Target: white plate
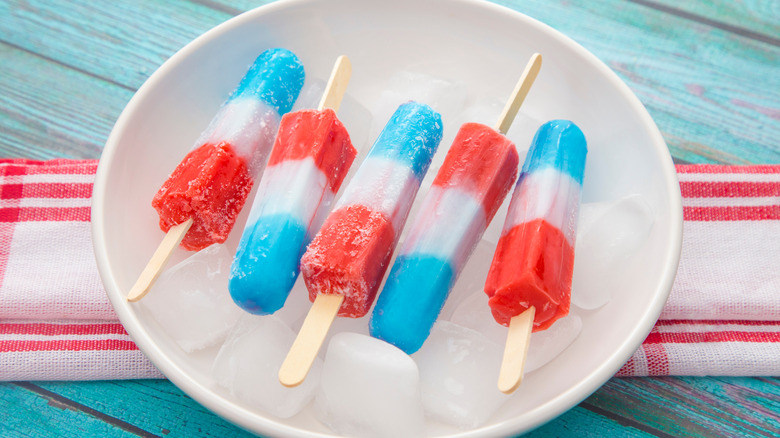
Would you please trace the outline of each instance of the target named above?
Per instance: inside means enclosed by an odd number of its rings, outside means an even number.
[[[272,435],[311,436],[330,433],[306,411],[286,421],[260,414],[216,389],[208,373],[208,354],[187,356],[161,332],[149,315],[128,304],[123,298],[162,237],[150,199],[240,79],[248,65],[264,48],[285,46],[302,59],[309,79],[325,80],[337,55],[346,54],[352,59],[353,75],[348,88],[349,98],[367,108],[375,108],[385,86],[398,71],[410,71],[465,84],[468,94],[480,102],[500,101],[509,94],[531,53],[540,52],[544,57],[543,69],[522,109],[520,127],[510,132],[520,151],[526,150],[533,131],[528,125],[558,117],[574,120],[586,134],[590,148],[583,195],[585,201],[614,200],[633,193],[643,194],[657,215],[648,244],[616,274],[614,295],[607,305],[583,316],[583,331],[574,343],[553,361],[527,377],[522,386],[522,396],[514,397],[484,427],[465,432],[435,425],[428,430],[432,435],[493,436],[518,433],[534,428],[570,409],[609,379],[639,346],[657,318],[671,288],[679,258],[682,224],[681,201],[675,172],[667,147],[648,113],[624,83],[599,60],[571,40],[547,26],[514,11],[484,2],[464,0],[403,0],[391,2],[356,0],[292,0],[279,2],[239,15],[198,38],[168,60],[138,91],[119,118],[106,145],[97,174],[92,215],[95,251],[103,282],[119,318],[140,348],[173,383],[215,413],[249,430]],[[454,122],[467,108],[450,108],[442,113]],[[344,125],[366,132],[344,110]],[[445,138],[436,157],[444,155],[451,139]]]

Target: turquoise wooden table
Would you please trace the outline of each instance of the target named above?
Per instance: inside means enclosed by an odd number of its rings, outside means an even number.
[[[542,21],[575,39],[611,67],[634,91],[656,121],[676,162],[684,163],[780,164],[780,3],[776,0],[709,1],[633,0],[499,0],[502,4]],[[166,59],[193,38],[237,14],[265,3],[257,0],[122,0],[111,2],[52,0],[0,0],[0,157],[53,158],[97,158],[115,120],[136,89]],[[536,436],[779,436],[780,380],[776,377],[660,377],[656,378],[614,378],[575,408],[530,434]],[[0,383],[0,436],[168,436],[241,437],[250,435],[214,416],[165,380]]]

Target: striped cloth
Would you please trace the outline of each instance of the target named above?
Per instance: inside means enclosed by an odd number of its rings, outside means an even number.
[[[780,375],[780,166],[677,165],[677,169],[683,200],[683,241],[681,259],[673,288],[659,320],[641,347],[617,374],[622,376],[639,375]]]
[[[90,221],[91,190],[98,161],[55,160],[42,162],[26,160],[0,160],[0,380],[84,380],[154,378],[163,377],[131,340],[118,320],[104,292],[97,270],[92,248]]]
[[[89,206],[96,161],[56,161],[0,160],[0,380],[69,380],[159,378],[161,374],[138,349],[117,320],[100,283],[93,256],[89,223]],[[617,375],[780,375],[780,268],[780,166],[725,166],[695,165],[677,167],[684,202],[684,238],[681,262],[671,296],[655,328]]]

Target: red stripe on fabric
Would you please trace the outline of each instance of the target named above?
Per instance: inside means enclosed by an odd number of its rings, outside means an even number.
[[[100,323],[96,324],[62,324],[40,323],[11,323],[7,324],[0,324],[0,334],[9,335],[43,335],[47,336],[66,335],[95,335],[116,334],[127,335],[127,333],[122,325],[117,323],[107,324]]]
[[[0,184],[0,199],[40,198],[49,199],[68,199],[75,198],[86,199],[92,196],[93,183],[37,183],[23,184],[15,183],[13,184]]]
[[[11,176],[26,175],[27,167],[23,165],[4,165],[0,167],[0,174],[5,175]]]
[[[104,340],[69,340],[47,341],[0,341],[0,352],[6,353],[13,352],[57,351],[125,351],[138,350],[137,345],[131,341],[127,340],[115,340],[108,339]]]
[[[26,198],[67,199],[77,198],[82,199],[89,199],[92,195],[93,187],[93,183],[35,183],[33,184],[25,184],[23,194]]]
[[[633,355],[621,368],[615,376],[630,376],[635,375],[636,371],[635,362]]]
[[[66,208],[48,207],[9,207],[7,208],[0,208],[0,222],[30,222],[63,221],[89,222],[91,215],[91,207],[70,207]]]
[[[647,345],[670,343],[676,344],[693,343],[741,342],[768,343],[780,343],[780,332],[754,332],[732,331],[709,331],[705,332],[692,332],[662,333],[656,332],[650,333],[643,343]]]
[[[0,222],[5,223],[9,223],[13,224],[14,223],[19,222],[20,208],[16,207],[8,207],[4,208],[0,208]],[[8,245],[10,249],[10,238],[9,240]]]
[[[680,182],[681,193],[684,198],[739,198],[780,196],[780,184],[773,182],[712,182],[690,181],[688,182]]]
[[[753,166],[731,165],[720,165],[705,164],[701,165],[675,165],[677,173],[686,174],[693,174],[697,173],[708,174],[726,174],[730,173],[735,174],[776,174],[780,173],[780,165],[757,165]]]
[[[7,208],[0,209],[0,241],[0,288],[3,285],[7,266],[10,258],[11,248],[12,243],[15,232],[15,225],[18,221],[19,215],[19,199],[17,195],[22,189],[18,187],[13,187],[6,189],[0,186],[0,198],[9,200],[4,203]],[[27,170],[25,166],[11,165],[0,165],[0,176],[13,175],[24,175]]]
[[[23,184],[5,184],[0,186],[0,199],[18,199],[23,197]]]
[[[685,221],[746,221],[769,220],[780,220],[780,205],[771,205],[767,206],[739,206],[717,207],[683,207],[683,216]]]
[[[780,321],[764,321],[742,320],[658,320],[655,325],[658,326],[691,325],[731,325],[754,326],[780,326]]]
[[[0,162],[0,174],[11,175],[15,175],[54,174],[94,174],[97,168],[98,160],[72,160],[64,159],[44,161],[17,159],[2,159]]]
[[[664,376],[669,375],[669,362],[666,350],[663,344],[644,344],[640,347],[644,349],[647,360],[648,371],[647,376]]]

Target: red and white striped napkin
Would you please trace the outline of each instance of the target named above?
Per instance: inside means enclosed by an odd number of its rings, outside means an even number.
[[[90,206],[97,161],[56,160],[43,162],[27,160],[0,160],[0,380],[94,380],[163,377],[140,351],[119,323],[103,289],[93,254],[90,225]]]
[[[681,260],[673,288],[658,322],[641,347],[617,375],[780,375],[780,166],[677,165],[682,196],[684,221]]]
[[[0,160],[0,380],[69,380],[153,378],[163,377],[138,349],[117,320],[101,286],[93,256],[89,223],[89,207],[96,161],[56,161]],[[678,275],[669,300],[654,330],[617,375],[780,375],[780,219],[780,166],[725,166],[695,165],[677,167],[682,191],[685,221],[682,256]]]

